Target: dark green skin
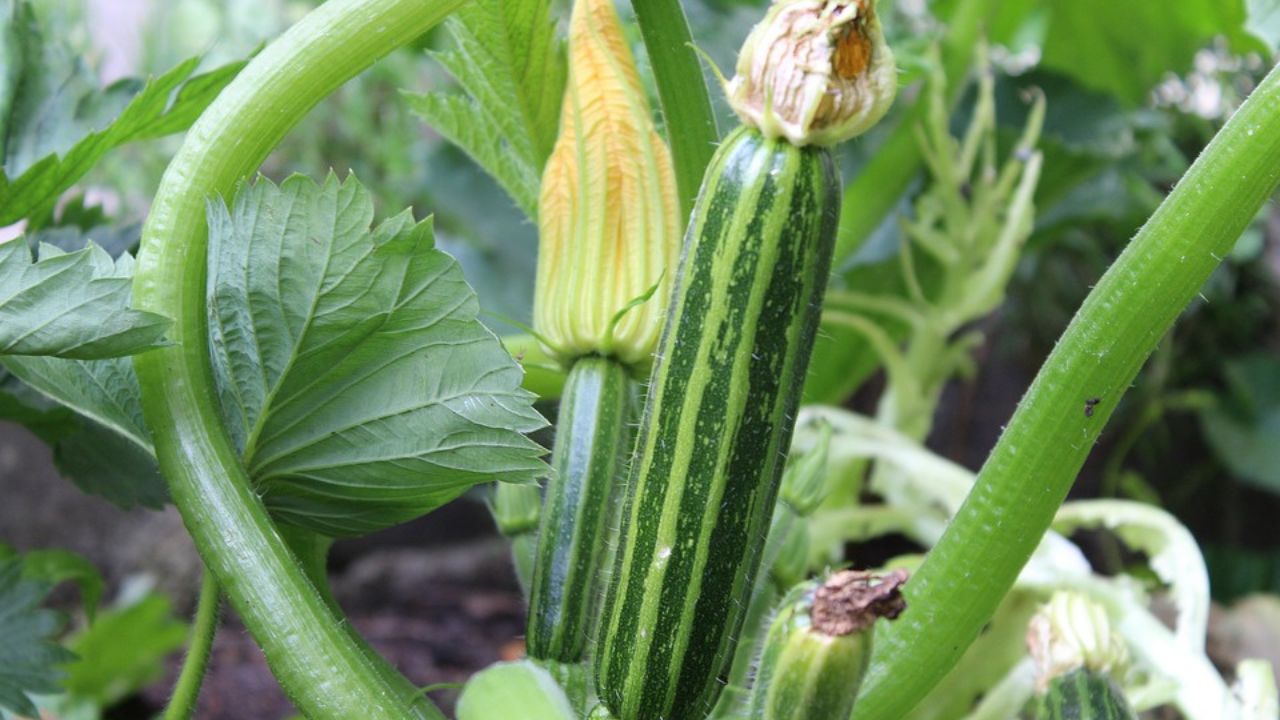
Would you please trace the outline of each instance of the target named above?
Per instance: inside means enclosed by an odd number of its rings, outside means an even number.
[[[534,659],[576,664],[584,659],[587,635],[592,625],[592,610],[598,602],[611,510],[627,453],[629,382],[625,368],[614,360],[598,357],[584,357],[575,362],[568,375],[561,400],[552,455],[553,475],[548,482],[539,529],[533,576],[530,584],[527,635],[528,655]]]
[[[775,503],[804,377],[818,325],[839,215],[840,180],[830,151],[763,139],[755,130],[740,128],[723,142],[709,166],[690,226],[654,369],[628,483],[629,492],[595,657],[596,688],[602,700],[619,720],[702,720],[710,711],[721,688],[750,597]]]
[[[1120,690],[1110,678],[1105,675],[1081,668],[1054,679],[1045,694],[1034,700],[1030,716],[1035,720],[1136,720],[1136,716]]]

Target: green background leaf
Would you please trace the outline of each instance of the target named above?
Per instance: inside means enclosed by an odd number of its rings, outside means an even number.
[[[410,107],[436,130],[465,151],[502,185],[529,217],[535,217],[542,169],[555,141],[566,73],[562,43],[556,38],[550,0],[476,0],[461,9],[446,23],[456,47],[448,51],[432,53],[457,81],[462,92],[441,91],[408,96]]]
[[[200,58],[192,58],[148,82],[128,78],[99,89],[95,75],[69,46],[49,39],[28,3],[21,0],[2,0],[0,8],[0,118],[0,225],[6,225],[47,209],[63,191],[80,179],[106,152],[128,142],[159,137],[185,130],[244,65],[240,62],[228,64],[205,74],[193,76]]]
[[[1228,393],[1224,403],[1201,410],[1200,418],[1206,437],[1220,459],[1240,478],[1274,493],[1280,493],[1280,359],[1265,355],[1255,355],[1235,360],[1227,365]]]
[[[52,641],[61,628],[62,622],[57,613],[39,607],[49,589],[48,584],[24,579],[22,562],[16,559],[0,560],[0,645],[0,708],[22,715],[36,716],[36,709],[26,694],[49,694],[59,692],[62,674],[56,667],[74,658],[73,654]]]
[[[89,699],[100,707],[109,707],[161,677],[164,670],[163,661],[169,654],[183,646],[187,637],[187,626],[173,617],[169,600],[164,595],[153,593],[127,606],[103,611],[93,625],[70,640],[69,647],[78,656],[76,660],[64,666],[66,672],[65,689],[74,697]]]

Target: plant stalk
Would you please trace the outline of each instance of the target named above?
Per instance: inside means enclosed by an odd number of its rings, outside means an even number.
[[[189,720],[196,710],[199,694],[207,668],[220,617],[221,594],[216,579],[206,567],[203,572],[197,609],[186,654],[179,677],[163,716],[163,720]]]
[[[249,480],[221,420],[209,356],[205,303],[207,232],[204,204],[212,197],[229,195],[237,184],[253,173],[284,135],[320,100],[386,53],[416,38],[461,4],[462,0],[332,0],[316,9],[259,53],[196,122],[164,175],[144,228],[133,292],[134,307],[170,316],[175,321],[168,336],[174,345],[136,356],[144,413],[172,497],[204,561],[258,644],[282,687],[301,712],[312,719],[441,717],[437,711],[414,713],[405,705],[327,606],[279,535]]]
[[[651,63],[665,121],[665,131],[671,148],[677,181],[682,230],[689,219],[705,172],[720,138],[702,67],[693,43],[688,23],[679,0],[634,0],[632,4]]]
[[[909,611],[879,638],[874,662],[853,715],[857,720],[901,719],[948,672],[987,622],[1045,532],[1105,424],[1148,356],[1179,314],[1194,297],[1280,183],[1280,69],[1273,69],[1214,139],[1091,292],[1037,376],[982,469],[966,501],[906,588]]]

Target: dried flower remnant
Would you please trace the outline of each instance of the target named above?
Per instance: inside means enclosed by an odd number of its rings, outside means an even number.
[[[833,574],[815,593],[811,615],[814,628],[826,635],[835,637],[850,635],[868,629],[880,618],[896,619],[907,607],[900,590],[909,576],[905,570],[897,569],[883,576],[877,576],[869,572],[843,571]]]
[[[885,42],[872,0],[777,0],[761,23],[753,29],[740,54],[736,77],[728,84],[730,102],[743,122],[760,130],[768,138],[784,138],[795,145],[833,145],[867,131],[885,115],[897,92],[897,76],[893,53]]]

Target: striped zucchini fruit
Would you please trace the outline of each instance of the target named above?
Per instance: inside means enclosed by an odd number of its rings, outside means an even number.
[[[595,660],[596,691],[618,720],[690,720],[707,716],[718,694],[751,593],[774,505],[828,276],[839,210],[840,180],[831,153],[823,147],[798,147],[742,126],[723,142],[708,168],[691,223],[653,373],[629,479],[628,497]]]
[[[583,357],[573,364],[562,395],[553,452],[553,469],[544,500],[529,600],[527,645],[530,658],[570,663],[583,661],[593,602],[597,600],[597,568],[602,568],[610,499],[627,451],[627,415],[629,390],[626,370],[618,362],[598,357]]]
[[[1031,716],[1035,720],[1135,720],[1136,716],[1121,691],[1107,675],[1082,668],[1053,679],[1045,693],[1035,700]]]

